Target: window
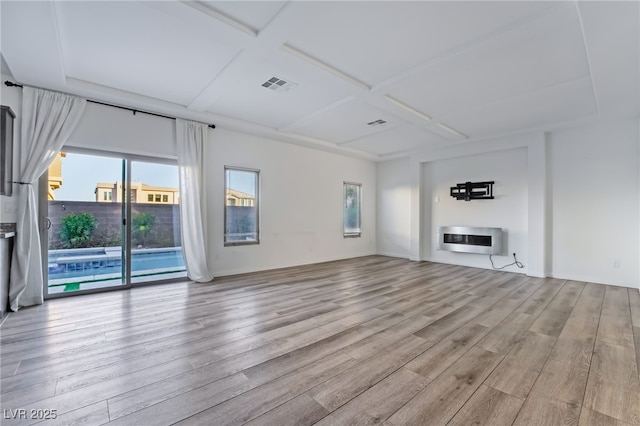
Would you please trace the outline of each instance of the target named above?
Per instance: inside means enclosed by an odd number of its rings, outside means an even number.
[[[227,246],[232,245],[251,244],[255,244],[259,243],[259,219],[258,210],[259,202],[258,198],[259,194],[258,188],[259,182],[259,171],[257,170],[234,168],[225,166],[225,225],[224,244]]]
[[[153,194],[148,194],[147,198],[148,202],[153,202]]]
[[[161,202],[161,195],[159,194],[155,194],[155,202]]]
[[[168,201],[168,195],[162,195],[162,201],[165,203],[169,202]]]
[[[344,182],[343,193],[344,213],[343,211],[344,224],[343,237],[361,237],[361,194],[362,184]]]
[[[103,193],[103,200],[106,201],[108,200],[108,193],[109,192],[105,191]]]

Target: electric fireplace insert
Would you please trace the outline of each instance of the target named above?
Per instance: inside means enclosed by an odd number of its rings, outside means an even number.
[[[457,252],[485,254],[493,254],[498,255],[502,253],[502,245],[503,233],[502,228],[449,226],[450,227],[440,227],[438,233],[438,249],[443,250]]]

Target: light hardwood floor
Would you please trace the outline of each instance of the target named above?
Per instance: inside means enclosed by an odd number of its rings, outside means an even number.
[[[187,425],[343,425],[347,424],[422,425],[640,425],[640,293],[632,289],[563,280],[530,278],[518,274],[374,256],[354,259],[218,279],[210,284],[179,283],[55,300],[10,315],[1,328],[1,383],[2,424],[29,424],[37,422],[31,410],[56,410],[57,418],[42,424]],[[5,419],[21,413],[24,408],[27,419]]]

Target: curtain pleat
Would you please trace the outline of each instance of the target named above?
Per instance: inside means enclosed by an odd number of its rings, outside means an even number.
[[[86,104],[86,100],[60,93],[24,86],[23,91],[21,138],[19,153],[19,164],[17,181],[22,183],[15,188],[18,206],[17,230],[12,259],[9,290],[9,300],[11,311],[17,311],[20,307],[43,304],[43,263],[39,230],[37,195],[34,187],[41,175],[45,172],[80,120]]]
[[[198,282],[208,282],[214,279],[208,268],[203,221],[202,200],[202,164],[204,144],[208,138],[208,128],[206,124],[180,119],[176,119],[176,134],[179,171],[181,228],[182,249],[188,276],[192,280]]]

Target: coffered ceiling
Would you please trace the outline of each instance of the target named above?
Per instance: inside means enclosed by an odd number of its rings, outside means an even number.
[[[376,160],[530,130],[544,130],[601,119],[636,117],[640,114],[639,2],[523,2],[337,1],[212,1],[192,2],[170,1],[1,1],[1,54],[16,82],[71,93],[98,100],[206,122],[260,136]]]

